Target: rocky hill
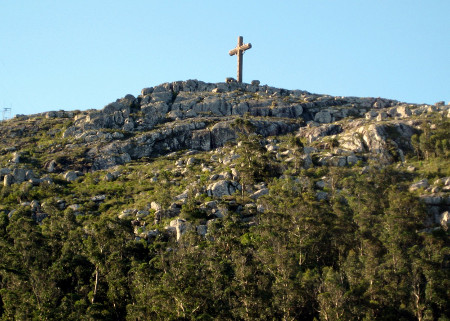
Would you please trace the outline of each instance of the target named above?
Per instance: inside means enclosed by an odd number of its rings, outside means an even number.
[[[13,295],[22,296],[17,275],[25,273],[27,286],[38,280],[29,278],[35,267],[43,263],[50,270],[60,261],[65,242],[73,236],[78,249],[72,254],[86,264],[86,273],[61,276],[51,284],[59,287],[54,300],[44,295],[46,287],[31,291],[31,301],[40,315],[50,315],[64,305],[77,305],[83,315],[89,312],[95,320],[102,314],[119,319],[132,316],[136,319],[189,319],[203,315],[221,319],[296,318],[333,320],[361,318],[376,319],[384,314],[422,319],[426,315],[443,316],[450,310],[439,303],[449,293],[439,287],[428,290],[437,274],[448,284],[449,251],[448,234],[450,199],[450,106],[440,102],[433,105],[419,105],[379,98],[337,97],[263,86],[257,81],[247,84],[232,82],[215,84],[189,80],[144,88],[139,96],[128,95],[98,110],[76,111],[56,111],[26,116],[22,115],[0,123],[0,175],[3,185],[0,201],[2,247],[0,269],[1,294],[0,311],[1,318],[20,317],[21,304],[11,299]],[[187,290],[162,292],[162,285],[180,287],[176,278],[164,281],[165,270],[187,261],[177,259],[210,248],[226,252],[218,255],[242,282],[239,291],[228,281],[220,281],[234,299],[223,297],[225,289],[213,291],[227,304],[228,313],[217,306],[210,312],[205,297]],[[15,248],[23,233],[39,233],[53,259],[38,264],[42,258],[32,257],[25,272],[15,255],[31,255],[26,248]],[[427,263],[434,276],[414,270],[416,265],[402,255],[417,246],[421,249],[416,256],[424,259],[427,245],[440,253]],[[395,252],[402,257],[404,273],[417,273],[418,284],[409,283],[401,297],[391,297],[396,290],[386,290],[385,286],[398,286],[405,274],[397,275]],[[107,265],[113,253],[123,255],[131,243],[146,249],[134,250],[119,276],[113,276]],[[156,308],[146,307],[142,277],[152,279],[160,288],[149,291],[164,298],[150,300]],[[245,257],[255,260],[250,266],[269,279],[249,281],[239,260]],[[368,283],[359,284],[350,271],[349,260],[359,260]],[[370,268],[367,258],[374,256],[383,271],[396,274],[396,282]],[[239,244],[239,259],[226,251],[226,234]],[[289,289],[288,284],[308,271],[313,281],[302,280],[304,288]],[[263,318],[258,301],[264,293],[274,302]],[[104,246],[114,239],[121,251],[104,254]],[[155,266],[139,269],[134,264],[156,260],[159,254],[161,261]],[[338,273],[344,282],[339,285],[342,297],[328,297],[335,295]],[[358,296],[347,291],[360,291],[367,302],[352,303]],[[257,293],[244,292],[246,282],[250,282]],[[54,249],[48,241],[54,237],[62,243]],[[271,247],[276,244],[289,252],[282,254]],[[273,301],[277,295],[288,295],[281,302]],[[187,299],[192,295],[199,298],[195,304]],[[78,318],[61,310],[66,318]],[[21,316],[25,320],[33,313],[29,311]],[[290,243],[298,245],[289,251],[286,247]],[[409,241],[395,240],[396,234]],[[28,232],[16,230],[28,225]],[[398,248],[390,249],[391,242],[398,244]],[[206,287],[210,296],[213,282]],[[374,279],[380,288],[373,291]],[[76,296],[70,300],[66,290]],[[275,234],[266,234],[269,226]],[[269,282],[265,289],[259,282]],[[339,300],[333,307],[330,300]]]

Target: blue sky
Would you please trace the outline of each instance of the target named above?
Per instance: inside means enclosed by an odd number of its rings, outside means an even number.
[[[253,47],[244,56],[244,83],[258,78],[263,84],[289,89],[300,89],[323,94],[370,97],[384,97],[412,103],[434,103],[441,100],[450,101],[450,0],[360,0],[234,1],[179,1],[27,0],[0,0],[0,108],[11,107],[13,114],[28,114],[61,109],[67,110],[101,108],[108,103],[129,93],[137,96],[142,88],[179,80],[196,79],[208,82],[222,82],[227,77],[236,77],[236,56],[230,57],[227,52],[236,46],[237,36],[242,35],[245,43],[251,42]]]

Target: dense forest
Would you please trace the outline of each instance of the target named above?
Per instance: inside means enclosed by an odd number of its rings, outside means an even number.
[[[335,182],[330,201],[319,201],[295,177],[274,179],[264,203],[266,211],[258,215],[258,224],[249,227],[236,213],[230,212],[227,220],[215,221],[205,239],[190,231],[179,241],[162,234],[152,241],[135,240],[131,221],[100,215],[75,216],[72,210],[59,211],[54,205],[54,213],[37,225],[27,210],[16,211],[10,218],[4,211],[0,217],[0,273],[1,290],[0,313],[2,320],[160,320],[314,320],[447,320],[449,315],[450,257],[448,233],[442,229],[426,232],[424,222],[427,214],[423,204],[406,190],[399,172],[390,168],[373,169],[364,174],[356,174],[350,170],[322,169],[321,173],[310,171],[303,175],[330,175]],[[2,188],[1,199],[26,196],[26,192]],[[185,212],[194,217],[202,218],[192,205],[186,204]],[[48,186],[32,193],[57,193]]]
[[[71,179],[57,168],[82,168],[86,152],[72,140],[45,133],[70,126],[65,119],[32,118],[36,133],[10,137],[20,148],[21,166],[33,167],[35,171],[48,166],[48,150],[55,150],[54,162],[56,170],[37,183],[33,180],[10,184],[5,173],[5,185],[0,190],[0,320],[355,320],[450,320],[450,248],[448,218],[442,216],[440,224],[432,216],[437,202],[448,209],[449,171],[449,119],[433,113],[411,137],[411,149],[400,155],[393,139],[387,143],[389,162],[382,162],[376,157],[361,156],[357,162],[341,166],[325,166],[318,157],[343,146],[338,137],[310,142],[304,137],[292,134],[269,138],[257,135],[249,118],[238,118],[231,124],[239,134],[238,141],[212,151],[180,151],[157,157],[130,161],[111,170],[86,171]],[[217,198],[204,188],[221,176],[235,177],[240,188]],[[173,210],[179,205],[176,217],[190,223],[182,235],[169,226],[175,215],[160,216],[154,203]],[[6,146],[0,157],[0,164],[7,165],[11,155]],[[306,148],[319,151],[306,164]],[[397,135],[394,125],[387,124],[387,134]],[[411,188],[411,183],[424,182],[428,185]],[[30,121],[16,122],[25,129]],[[425,202],[426,195],[435,195]],[[208,232],[199,233],[200,226]]]

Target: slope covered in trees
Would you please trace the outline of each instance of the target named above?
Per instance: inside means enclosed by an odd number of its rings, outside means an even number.
[[[233,134],[233,138],[210,150],[181,150],[128,159],[122,164],[94,170],[92,152],[110,144],[102,135],[117,133],[117,144],[128,144],[129,139],[139,140],[140,129],[130,130],[105,128],[96,132],[96,139],[90,142],[85,131],[81,136],[65,135],[73,129],[76,115],[52,118],[41,115],[0,123],[3,142],[0,164],[4,184],[0,191],[0,320],[448,320],[450,316],[450,254],[448,224],[450,182],[448,137],[450,127],[448,115],[432,108],[429,112],[403,117],[374,120],[372,116],[346,118],[321,122],[328,117],[325,110],[306,126],[295,116],[299,129],[290,134],[269,135],[267,116],[245,114],[228,118],[220,133]],[[218,115],[206,119],[212,133]],[[282,117],[276,117],[278,123],[293,121]]]

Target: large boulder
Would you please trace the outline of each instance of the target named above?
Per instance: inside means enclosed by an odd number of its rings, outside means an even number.
[[[78,179],[79,176],[77,172],[75,171],[69,171],[64,174],[64,179],[69,182],[72,182]]]
[[[419,189],[425,189],[429,187],[429,183],[427,179],[423,179],[413,184],[409,187],[409,191],[411,192],[415,191]]]
[[[220,180],[216,182],[211,184],[207,187],[207,192],[208,196],[214,197],[217,198],[221,198],[221,197],[234,194],[236,190],[240,189],[240,185],[236,182],[227,180]]]

